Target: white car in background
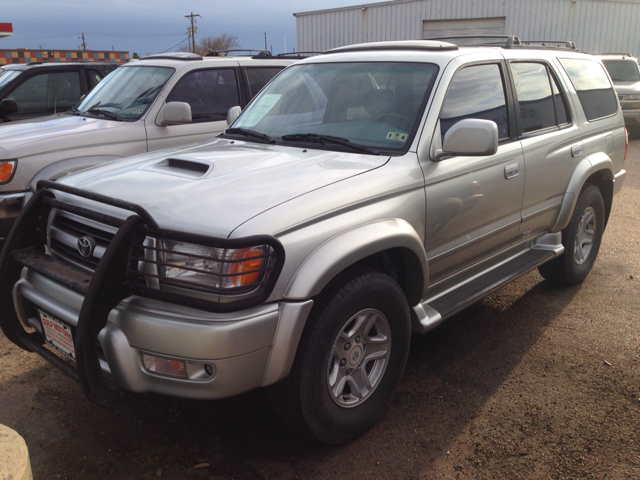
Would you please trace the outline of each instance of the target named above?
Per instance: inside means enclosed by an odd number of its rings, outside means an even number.
[[[608,72],[612,80],[620,102],[626,126],[629,131],[636,136],[640,133],[640,70],[637,58],[630,54],[614,53],[598,55]]]
[[[272,56],[264,52],[254,56],[225,56],[205,57],[189,53],[173,53],[153,55],[123,66],[108,76],[86,96],[78,107],[63,114],[27,122],[9,123],[0,126],[0,243],[7,234],[37,181],[41,179],[56,179],[81,169],[127,157],[170,147],[174,148],[201,141],[223,131],[227,126],[227,112],[233,106],[243,107],[283,68],[295,62],[296,58]]]

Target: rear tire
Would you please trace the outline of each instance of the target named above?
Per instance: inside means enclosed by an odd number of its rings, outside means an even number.
[[[274,410],[293,428],[324,443],[341,444],[354,438],[372,426],[391,401],[403,373],[408,355],[411,332],[409,307],[403,292],[397,283],[389,276],[372,270],[360,270],[347,274],[327,288],[319,297],[311,313],[301,339],[292,370],[288,378],[270,388],[269,395]]]
[[[568,226],[562,232],[562,242],[565,248],[562,255],[542,265],[538,269],[543,278],[560,285],[574,285],[583,281],[589,274],[594,264],[599,250],[604,229],[605,210],[602,195],[597,186],[589,185],[581,193],[576,204],[573,214]]]

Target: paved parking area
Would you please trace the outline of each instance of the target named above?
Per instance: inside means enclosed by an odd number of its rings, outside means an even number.
[[[392,406],[372,430],[345,446],[328,448],[297,437],[273,415],[260,392],[218,402],[188,401],[153,395],[128,396],[122,410],[104,410],[85,399],[79,386],[35,355],[16,349],[0,332],[0,422],[16,430],[27,440],[35,479],[123,479],[156,478],[186,479],[397,478],[445,479],[498,478],[617,479],[640,478],[640,354],[640,139],[630,144],[625,187],[616,200],[595,269],[582,285],[565,289],[552,287],[533,271],[455,317],[425,336],[414,336],[406,373]]]

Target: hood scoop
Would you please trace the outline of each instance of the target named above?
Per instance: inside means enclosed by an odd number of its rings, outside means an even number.
[[[201,178],[207,175],[214,167],[212,163],[200,161],[195,161],[190,159],[168,158],[146,167],[145,170],[148,170],[186,178]]]

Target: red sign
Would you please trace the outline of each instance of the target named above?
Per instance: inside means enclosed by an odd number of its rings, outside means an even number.
[[[0,36],[8,36],[13,35],[13,28],[11,23],[0,23]]]

